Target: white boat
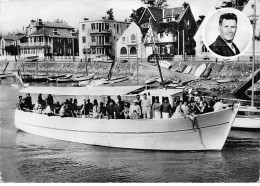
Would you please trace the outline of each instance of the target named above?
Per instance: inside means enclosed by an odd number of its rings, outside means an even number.
[[[88,76],[78,76],[73,78],[73,81],[76,82],[89,80],[94,78],[95,73],[91,73],[93,74],[89,74]]]
[[[196,77],[200,77],[206,69],[206,67],[207,67],[205,63],[201,65],[196,69],[194,76]]]
[[[254,107],[250,107],[242,106],[240,107],[234,122],[232,126],[233,128],[237,128],[254,129],[260,129],[260,109]]]
[[[124,148],[154,150],[221,150],[223,147],[229,133],[232,124],[240,104],[235,104],[233,108],[229,108],[222,111],[198,115],[196,124],[194,129],[190,119],[186,118],[150,119],[140,119],[136,120],[128,119],[104,119],[82,118],[51,116],[31,112],[27,112],[16,109],[15,114],[15,124],[16,128],[32,134],[60,140],[102,146]],[[152,97],[159,97],[161,103],[163,98],[168,97],[170,104],[174,96],[181,95],[184,90],[178,89],[161,89],[141,91],[142,86],[127,86],[121,87],[117,87],[29,87],[20,90],[20,93],[40,94],[39,93],[65,96],[72,95],[75,97],[95,97],[104,101],[107,96],[115,97],[120,94],[123,99],[129,101],[135,99],[136,94],[131,93],[139,90],[139,94],[142,95],[149,92]]]
[[[170,69],[172,66],[173,65],[169,62],[164,60],[160,60],[159,63],[160,66],[164,68]]]

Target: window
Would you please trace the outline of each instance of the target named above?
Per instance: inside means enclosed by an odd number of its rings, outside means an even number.
[[[117,23],[117,33],[119,33],[119,25]]]
[[[202,52],[208,52],[208,51],[205,45],[203,45],[202,48]]]
[[[105,42],[108,43],[109,43],[109,36],[105,36]]]
[[[131,47],[130,50],[130,54],[137,54],[137,52],[136,47]]]
[[[84,55],[85,53],[86,55],[86,50],[87,52],[86,48],[83,48],[82,50]]]
[[[82,31],[86,30],[85,29],[85,26],[87,25],[83,24],[82,25]]]
[[[125,42],[125,37],[122,37],[122,41]]]
[[[95,30],[95,23],[91,23],[91,30]]]
[[[123,46],[120,50],[120,54],[127,54],[127,49],[124,47]]]
[[[91,38],[92,42],[96,42],[96,40],[95,36],[92,36]]]
[[[92,54],[96,54],[96,49],[94,48],[92,48]]]
[[[135,43],[136,38],[135,34],[132,34],[131,37],[131,43]]]
[[[161,47],[161,54],[165,54],[165,47]]]
[[[82,38],[82,43],[86,43],[86,37],[84,35]]]

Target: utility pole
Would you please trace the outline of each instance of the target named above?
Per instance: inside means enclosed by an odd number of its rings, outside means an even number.
[[[254,18],[253,23],[253,44],[252,42],[253,46],[253,57],[252,72],[252,87],[251,98],[252,96],[251,101],[251,106],[254,107],[254,72],[255,56],[255,37],[256,21],[256,0],[254,2],[254,16],[253,20]]]
[[[184,62],[185,54],[185,42],[184,35],[185,37],[184,33],[184,29],[183,32],[183,60]]]

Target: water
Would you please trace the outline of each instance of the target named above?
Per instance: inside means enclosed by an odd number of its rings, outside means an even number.
[[[253,131],[247,131],[231,130],[230,134],[222,151],[194,152],[178,152],[150,151],[123,149],[87,145],[56,140],[33,135],[15,129],[14,122],[14,110],[16,106],[16,99],[18,88],[9,86],[12,80],[4,80],[0,86],[0,107],[1,111],[0,128],[0,183],[2,178],[2,182],[38,182],[42,183],[51,182],[255,182],[259,180],[259,132]]]

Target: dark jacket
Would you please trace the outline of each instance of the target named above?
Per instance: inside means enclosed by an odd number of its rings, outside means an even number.
[[[236,54],[233,51],[226,43],[221,37],[222,36],[218,36],[215,42],[210,45],[209,48],[215,53],[221,56],[234,56],[238,54],[240,53],[239,49],[237,47],[233,42],[232,44],[235,49],[236,53]]]

